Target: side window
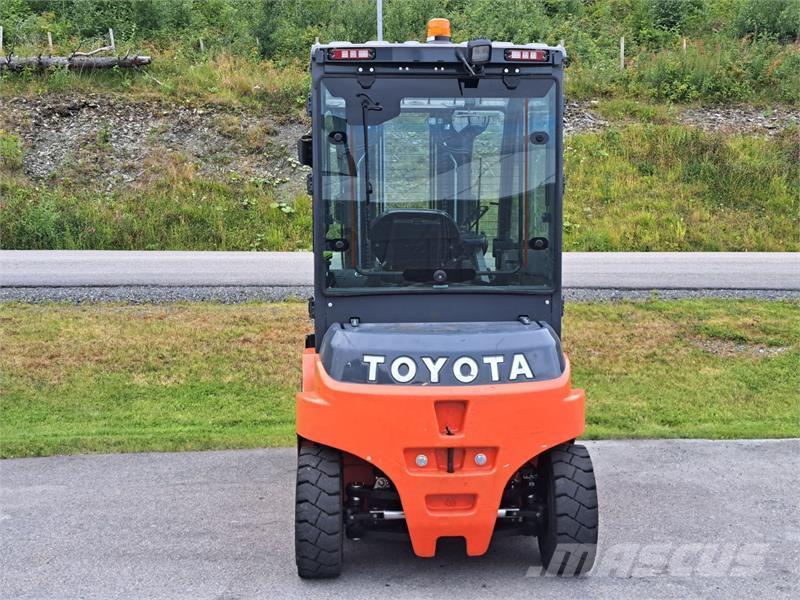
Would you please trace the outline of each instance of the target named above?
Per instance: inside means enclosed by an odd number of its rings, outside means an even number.
[[[552,89],[549,94],[541,98],[528,99],[526,108],[527,168],[527,212],[526,216],[527,224],[526,238],[533,241],[540,248],[524,246],[523,272],[525,282],[534,285],[551,284],[553,252],[551,235],[555,197],[556,171],[556,139],[554,95]]]
[[[552,91],[546,97],[528,100],[528,162],[529,218],[529,237],[549,237],[550,226],[549,222],[555,181],[555,123],[553,117],[552,102]]]
[[[331,143],[329,137],[331,133],[345,129],[342,125],[343,119],[336,111],[327,111],[324,116],[325,127],[322,141],[325,160],[321,170],[322,178],[323,197],[328,200],[327,206],[328,216],[326,220],[327,231],[326,238],[336,238],[343,237],[345,233],[342,227],[342,217],[341,213],[345,205],[350,199],[348,182],[350,181],[344,145]]]

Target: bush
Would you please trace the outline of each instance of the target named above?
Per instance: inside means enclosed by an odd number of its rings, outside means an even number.
[[[678,102],[780,101],[796,103],[800,98],[797,39],[800,26],[800,3],[796,0],[729,0],[720,3],[701,0],[460,0],[384,0],[384,35],[390,41],[424,38],[426,21],[435,15],[451,18],[455,41],[478,37],[517,42],[539,41],[555,44],[564,39],[568,50],[567,86],[572,97],[629,95]],[[322,41],[343,40],[362,42],[375,38],[375,1],[367,0],[1,0],[0,20],[6,27],[7,46],[12,50],[42,51],[45,31],[53,31],[61,51],[94,45],[110,26],[114,28],[120,49],[145,49],[157,56],[152,72],[166,84],[158,91],[170,94],[183,85],[178,79],[193,65],[199,73],[210,69],[220,54],[249,60],[266,59],[277,68],[290,68],[293,76],[282,78],[291,89],[282,91],[267,83],[283,106],[295,99],[299,80],[294,65],[307,65],[309,48],[317,37]],[[128,74],[114,77],[102,75],[95,79],[125,89],[145,77]],[[625,35],[627,68],[623,73],[618,69],[618,41]],[[685,55],[680,51],[681,36],[688,36],[691,45]],[[206,73],[209,89],[220,88],[218,79]],[[236,66],[252,73],[255,69],[237,60]],[[166,82],[159,74],[165,70],[175,76]],[[205,54],[199,54],[199,39],[204,41]],[[65,80],[54,77],[51,88]]]
[[[459,30],[459,35],[464,35],[467,39],[471,38],[484,37],[491,39],[521,43],[548,39],[551,32],[551,24],[545,13],[542,3],[537,0],[508,0],[501,2],[494,0],[474,0],[466,4],[463,15],[463,31]]]
[[[795,102],[800,98],[800,80],[795,66],[800,62],[800,48],[782,46],[769,42],[746,42],[732,43],[724,38],[715,38],[708,44],[700,42],[690,44],[685,52],[678,49],[663,51],[639,57],[626,75],[630,91],[656,99],[674,102],[688,102],[701,101],[709,103],[719,103],[767,99]]]
[[[800,3],[795,0],[741,0],[734,22],[734,29],[739,36],[751,35],[757,38],[765,38],[787,40],[797,40],[800,33]]]
[[[652,4],[652,11],[654,24],[661,29],[679,31],[683,29],[685,24],[698,19],[704,13],[706,6],[705,0],[655,0]]]

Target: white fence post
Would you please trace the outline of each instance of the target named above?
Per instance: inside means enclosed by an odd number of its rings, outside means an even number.
[[[377,11],[377,41],[383,41],[383,4],[382,0],[377,0],[376,13]]]
[[[625,69],[625,40],[624,36],[620,38],[619,48],[620,54],[620,69],[623,70]]]

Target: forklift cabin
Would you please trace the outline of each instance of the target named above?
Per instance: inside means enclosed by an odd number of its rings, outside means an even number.
[[[563,167],[563,48],[538,44],[518,45],[480,40],[454,45],[445,29],[422,43],[329,43],[311,48],[310,132],[297,144],[301,162],[312,167],[308,182],[313,201],[314,297],[308,305],[315,325],[303,356],[303,387],[297,398],[298,460],[296,558],[301,577],[331,577],[341,572],[343,539],[377,535],[409,539],[418,556],[433,556],[440,538],[464,538],[468,555],[484,554],[494,534],[537,535],[543,565],[561,574],[585,573],[592,565],[597,534],[597,504],[590,459],[584,447],[572,443],[584,429],[584,393],[571,387],[568,361],[560,349]],[[567,518],[558,509],[570,501]]]

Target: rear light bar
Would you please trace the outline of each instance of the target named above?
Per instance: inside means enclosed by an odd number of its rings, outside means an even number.
[[[336,48],[328,50],[328,58],[331,60],[371,60],[375,58],[375,50],[372,48]]]
[[[505,59],[508,61],[533,62],[547,62],[549,59],[549,51],[540,49],[534,50],[512,49],[505,49]]]

